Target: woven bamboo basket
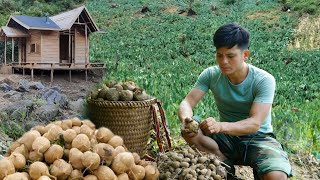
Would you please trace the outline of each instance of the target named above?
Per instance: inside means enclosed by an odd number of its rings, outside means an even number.
[[[131,152],[136,152],[142,157],[145,155],[148,141],[150,137],[149,133],[152,128],[153,117],[152,113],[152,106],[157,103],[157,99],[150,99],[152,100],[140,101],[106,101],[88,100],[88,110],[90,120],[98,127],[106,127],[110,129],[113,133],[122,137],[124,141],[125,146]]]

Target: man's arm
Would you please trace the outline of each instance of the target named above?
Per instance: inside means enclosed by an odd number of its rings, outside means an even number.
[[[271,107],[271,103],[260,103],[254,102],[252,106],[250,111],[249,118],[240,121],[234,122],[215,122],[213,118],[209,118],[204,121],[200,124],[200,128],[203,130],[206,135],[213,133],[222,133],[236,136],[240,136],[249,134],[256,133],[259,129],[267,115]]]
[[[186,118],[190,118],[191,119],[193,115],[193,111],[192,110],[198,103],[203,97],[205,94],[205,92],[199,89],[195,88],[193,88],[187,95],[181,103],[179,108],[178,115],[181,122],[183,122]]]

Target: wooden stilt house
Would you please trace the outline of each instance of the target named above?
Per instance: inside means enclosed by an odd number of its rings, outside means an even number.
[[[101,63],[90,63],[89,58],[89,34],[96,32],[100,32],[99,30],[85,6],[82,6],[75,9],[50,17],[35,17],[19,15],[11,16],[5,26],[1,27],[0,32],[0,39],[5,43],[2,61],[3,66],[11,67],[13,70],[18,69],[22,69],[24,75],[25,69],[30,70],[33,79],[33,70],[35,69],[51,71],[51,80],[53,80],[53,74],[54,70],[69,70],[70,78],[71,81],[71,70],[85,70],[87,79],[87,71],[91,69],[106,69],[105,64]],[[9,62],[7,58],[7,42],[11,40],[12,52],[11,61]],[[16,45],[19,49],[14,49]],[[19,55],[16,57],[14,52]]]

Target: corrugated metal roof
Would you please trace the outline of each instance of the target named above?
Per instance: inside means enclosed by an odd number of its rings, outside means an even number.
[[[14,28],[6,26],[3,26],[0,30],[0,32],[2,32],[8,37],[28,37],[29,35],[29,34],[21,30]]]
[[[50,19],[53,21],[63,30],[70,29],[71,27],[79,16],[82,11],[83,11],[85,7],[83,6],[80,7],[66,12],[50,17]]]
[[[99,30],[92,18],[90,14],[85,6],[82,6],[66,12],[50,17],[50,19],[54,21],[62,30],[66,30],[71,28],[74,23],[75,23],[77,19],[82,13],[83,12],[86,17],[89,22],[90,20],[89,27],[92,33],[93,32],[99,31]]]
[[[23,26],[27,29],[33,29],[56,30],[60,30],[61,28],[53,21],[48,17],[35,17],[19,15],[15,15],[17,16],[13,16],[12,19],[16,21],[18,23]]]
[[[81,6],[72,10],[50,17],[36,17],[20,15],[12,16],[9,20],[7,24],[8,27],[16,27],[16,23],[28,30],[30,29],[47,30],[56,30],[61,31],[71,29],[72,25],[78,22],[81,24],[81,23],[85,23],[88,25],[90,33],[91,32],[95,32],[99,31],[99,30],[85,6]]]

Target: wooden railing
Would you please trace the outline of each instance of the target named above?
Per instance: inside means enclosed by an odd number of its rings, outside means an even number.
[[[38,63],[34,62],[30,63],[23,62],[21,63],[15,62],[7,65],[13,65],[11,66],[20,68],[19,67],[24,68],[22,67],[29,68],[33,68],[35,69],[40,68],[65,69],[91,69],[106,68],[106,63]]]

